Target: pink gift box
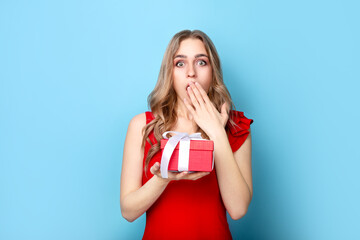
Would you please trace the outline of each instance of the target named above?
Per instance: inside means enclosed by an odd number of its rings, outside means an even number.
[[[189,164],[188,171],[198,171],[211,172],[213,168],[213,158],[214,142],[210,140],[190,140]],[[168,170],[171,171],[178,171],[178,165],[179,149],[180,141],[176,146],[170,159]],[[163,155],[164,148],[168,140],[169,139],[161,139],[161,150]]]

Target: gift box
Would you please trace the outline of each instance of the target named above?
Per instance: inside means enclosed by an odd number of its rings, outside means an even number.
[[[213,154],[214,146],[214,142],[210,140],[202,139],[201,137],[201,133],[197,133],[190,135],[183,133],[168,131],[163,134],[164,139],[161,139],[161,150],[162,154],[161,163],[161,173],[163,177],[167,178],[167,171],[187,171],[191,172],[196,171],[200,171],[211,172],[213,168],[214,164],[214,158]],[[167,139],[166,134],[170,132],[177,134],[169,139]]]

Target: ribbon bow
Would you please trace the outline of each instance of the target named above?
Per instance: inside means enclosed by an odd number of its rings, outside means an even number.
[[[201,136],[200,132],[195,133],[190,135],[186,133],[182,132],[171,131],[167,131],[162,134],[164,139],[169,139],[164,148],[163,153],[161,159],[161,164],[160,169],[162,178],[168,178],[168,168],[170,159],[173,152],[177,144],[180,142],[179,148],[178,171],[188,171],[189,162],[190,140],[205,140]],[[176,135],[171,137],[170,140],[167,136],[166,137],[167,133],[176,133]]]

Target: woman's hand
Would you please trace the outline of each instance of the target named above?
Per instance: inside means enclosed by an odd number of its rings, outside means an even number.
[[[222,105],[221,109],[221,113],[217,110],[207,95],[207,94],[200,84],[196,82],[195,84],[191,82],[189,87],[187,89],[188,94],[190,97],[193,106],[184,98],[185,105],[193,117],[198,126],[211,138],[216,135],[220,128],[224,128],[229,118],[229,113],[228,115],[229,107],[226,102]]]
[[[170,182],[172,180],[179,180],[183,179],[192,180],[196,180],[209,174],[211,172],[196,172],[192,173],[186,172],[187,171],[177,173],[168,171],[168,178],[162,178],[160,170],[160,164],[161,163],[157,162],[150,168],[150,172],[154,175],[155,175],[164,181]]]

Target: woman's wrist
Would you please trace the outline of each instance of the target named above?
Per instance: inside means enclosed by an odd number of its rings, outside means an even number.
[[[220,138],[220,139],[225,138],[227,138],[227,136],[225,128],[223,128],[219,129],[217,132],[213,132],[211,136],[211,134],[207,135],[209,136],[210,140],[214,141]]]
[[[162,185],[165,185],[166,186],[171,180],[167,178],[167,179],[159,177],[156,175],[153,176],[153,177],[156,182]]]

